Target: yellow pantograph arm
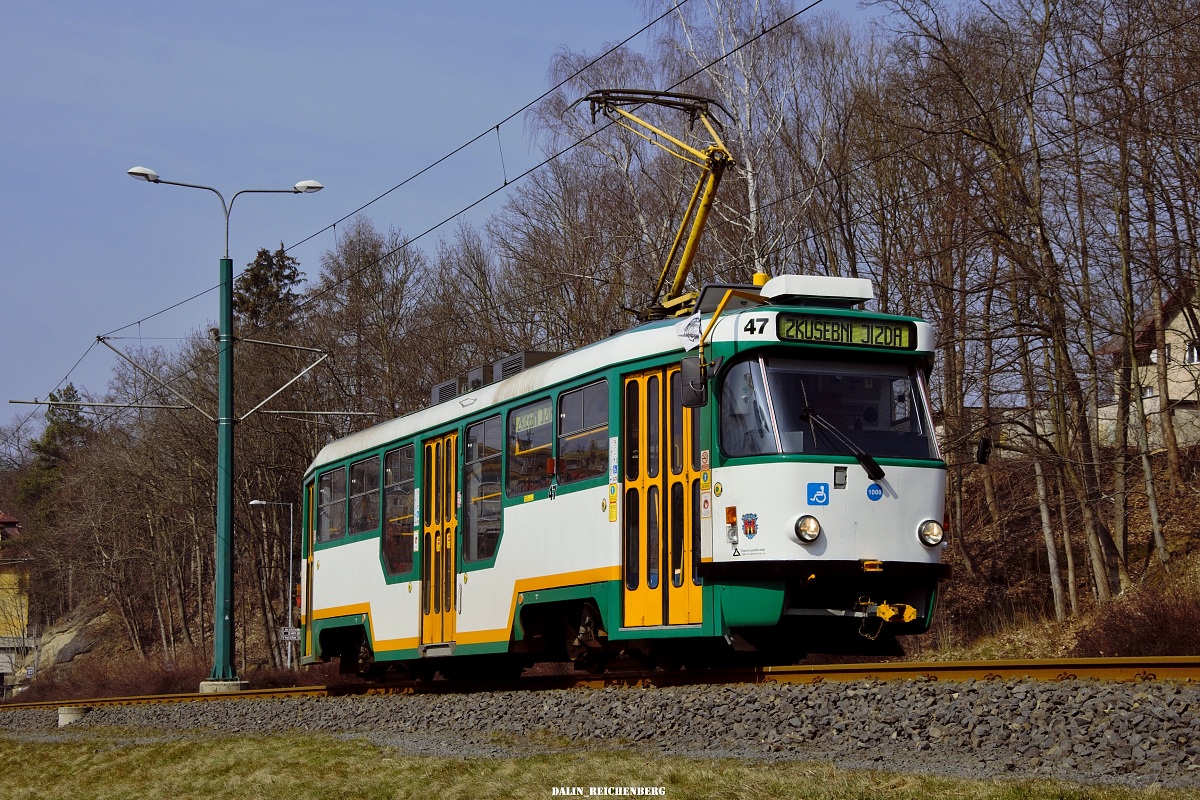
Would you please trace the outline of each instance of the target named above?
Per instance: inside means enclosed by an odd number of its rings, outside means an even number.
[[[611,89],[594,91],[579,101],[590,100],[593,118],[599,110],[609,119],[666,152],[699,168],[701,172],[653,293],[647,313],[656,308],[660,312],[680,304],[682,291],[688,276],[724,170],[733,160],[709,116],[710,105],[715,105],[723,111],[719,103],[699,96],[648,90]],[[693,122],[699,118],[713,143],[702,151],[626,110],[622,105],[659,105],[688,112]],[[662,304],[658,305],[658,298],[677,255],[679,259],[675,277]]]

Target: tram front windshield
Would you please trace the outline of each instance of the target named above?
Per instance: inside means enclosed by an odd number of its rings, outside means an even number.
[[[758,357],[735,363],[725,375],[720,396],[721,447],[725,455],[733,457],[766,454],[850,455],[849,447],[827,428],[832,427],[874,458],[934,459],[938,454],[919,375],[913,366],[800,360],[792,358]]]

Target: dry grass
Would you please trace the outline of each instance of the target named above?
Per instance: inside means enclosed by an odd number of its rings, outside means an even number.
[[[995,611],[978,623],[983,633],[972,639],[956,636],[952,626],[939,621],[932,631],[907,647],[911,659],[940,661],[1042,658],[1200,655],[1200,629],[1194,623],[1200,615],[1200,553],[1177,555],[1167,569],[1161,567],[1144,581],[1104,605],[1060,623],[1036,613],[1009,607],[1004,613]]]
[[[88,797],[97,800],[124,798],[256,798],[290,800],[311,797],[458,799],[553,797],[555,787],[582,787],[585,797],[590,787],[661,787],[666,799],[709,798],[724,800],[791,798],[879,798],[883,800],[950,797],[957,800],[1063,798],[1106,800],[1145,798],[1180,799],[1194,795],[1178,791],[1080,787],[1052,781],[967,781],[879,771],[849,771],[826,765],[664,758],[618,752],[559,753],[531,757],[461,759],[413,757],[360,740],[313,736],[149,738],[142,732],[136,740],[123,732],[88,730],[61,737],[61,741],[30,742],[11,735],[0,736],[0,798]]]
[[[1080,624],[1074,620],[1061,625],[1051,620],[1022,618],[1015,619],[1006,627],[1001,627],[989,634],[983,635],[967,644],[960,644],[947,637],[939,640],[937,630],[931,633],[932,639],[921,648],[909,647],[909,656],[915,660],[942,661],[967,661],[1040,658],[1049,659],[1069,657],[1075,638],[1075,630]]]
[[[18,697],[22,702],[177,693],[197,691],[199,684],[209,674],[209,668],[197,659],[178,662],[165,662],[158,658],[140,659],[130,654],[105,658],[78,658],[73,662],[41,670]]]
[[[1187,489],[1175,495],[1168,491],[1165,480],[1159,482],[1159,508],[1172,558],[1165,568],[1153,554],[1146,498],[1132,473],[1128,501],[1128,567],[1135,586],[1101,607],[1096,604],[1078,508],[1071,507],[1069,523],[1075,560],[1079,613],[1062,624],[1055,622],[1045,550],[1037,504],[1028,491],[1028,463],[1016,458],[994,460],[991,467],[1003,520],[998,527],[992,525],[985,502],[980,472],[966,474],[963,523],[947,555],[955,578],[944,586],[938,616],[930,633],[904,642],[911,658],[937,660],[1200,654],[1200,632],[1194,623],[1200,608],[1200,493]],[[1190,487],[1200,475],[1200,449],[1187,452],[1182,469]],[[1061,569],[1066,578],[1058,516],[1054,517]],[[1161,476],[1163,465],[1156,457],[1155,467]]]
[[[70,663],[40,671],[23,692],[14,699],[24,702],[188,693],[197,692],[201,682],[208,678],[211,670],[211,660],[199,654],[178,661],[166,662],[156,656],[143,659],[127,655],[79,658]],[[359,682],[356,677],[338,675],[336,665],[324,664],[309,669],[295,670],[255,668],[240,676],[249,683],[249,688],[274,688],[315,685],[339,685]]]
[[[1177,558],[1173,564],[1154,575],[1152,579],[1117,597],[1089,618],[1080,628],[1071,655],[1077,657],[1161,656],[1200,654],[1200,628],[1195,624],[1200,612],[1200,559],[1194,554],[1188,558]]]

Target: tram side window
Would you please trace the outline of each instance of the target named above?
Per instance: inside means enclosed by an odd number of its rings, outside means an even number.
[[[557,474],[559,484],[605,475],[608,467],[608,381],[601,381],[574,391],[564,393],[559,400],[559,419]]]
[[[350,471],[350,535],[360,534],[377,530],[379,526],[380,516],[380,460],[378,456],[352,464]]]
[[[552,454],[554,427],[552,423],[554,417],[552,401],[548,398],[513,410],[509,415],[508,432],[507,466],[508,470],[507,491],[510,496],[521,495],[547,488],[550,484],[554,472]]]
[[[385,521],[382,546],[385,565],[388,574],[395,575],[409,572],[413,569],[414,521],[414,448],[412,444],[387,453],[385,457],[385,471],[384,506]]]
[[[501,529],[501,465],[502,429],[500,417],[497,416],[467,427],[464,460],[463,534],[464,561],[471,562],[489,558],[496,553]]]
[[[721,445],[727,456],[744,456],[777,452],[775,434],[766,402],[766,393],[760,365],[757,361],[744,361],[733,366],[726,375],[723,383],[721,405]]]
[[[338,468],[320,475],[318,486],[318,518],[317,543],[323,543],[342,538],[345,532],[346,506],[346,477],[344,468]]]
[[[624,404],[625,410],[625,418],[623,435],[625,443],[624,470],[626,481],[632,481],[638,479],[640,472],[640,450],[639,445],[640,423],[639,386],[638,382],[631,380],[626,383]]]

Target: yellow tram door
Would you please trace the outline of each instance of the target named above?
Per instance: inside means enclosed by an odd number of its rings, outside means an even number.
[[[702,622],[702,592],[699,571],[701,552],[700,537],[701,463],[700,426],[701,410],[682,406],[682,376],[679,366],[667,369],[667,444],[664,468],[667,476],[667,486],[664,496],[666,505],[664,537],[669,539],[666,549],[668,554],[668,624],[693,624]]]
[[[698,435],[698,413],[681,405],[679,368],[675,366],[626,376],[623,386],[622,456],[624,469],[623,528],[623,626],[638,627],[701,623],[702,619],[701,589],[698,575],[699,539],[700,458]]]
[[[312,616],[313,608],[313,575],[317,522],[318,516],[315,493],[315,480],[306,488],[308,514],[307,521],[307,527],[303,534],[307,540],[307,557],[304,564],[304,588],[303,599],[304,605],[301,611],[300,620],[305,632],[303,641],[301,645],[302,657],[312,656],[313,650],[313,620]]]
[[[424,442],[422,498],[421,586],[421,646],[454,642],[455,632],[457,552],[457,432]]]

